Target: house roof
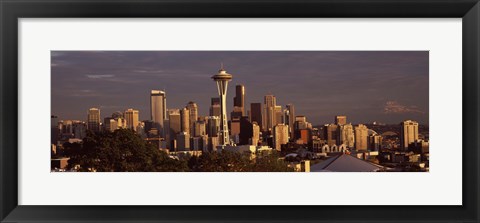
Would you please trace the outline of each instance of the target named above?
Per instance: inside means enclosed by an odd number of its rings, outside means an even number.
[[[363,160],[359,159],[353,156],[345,154],[341,154],[330,158],[320,163],[311,166],[310,171],[313,172],[375,172],[380,170],[385,167]]]

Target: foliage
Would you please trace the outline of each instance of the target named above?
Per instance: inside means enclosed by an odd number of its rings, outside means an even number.
[[[88,132],[82,143],[64,143],[64,149],[65,155],[70,158],[69,163],[69,169],[79,165],[79,171],[119,172],[143,172],[166,171],[188,171],[188,167],[184,161],[172,159],[164,152],[159,150],[153,145],[146,142],[138,135],[134,131],[127,129],[120,129],[113,132],[98,133]]]
[[[274,152],[274,153],[262,156],[252,160],[251,161],[249,153],[240,153],[228,151],[220,151],[222,152],[204,153],[198,157],[192,156],[188,162],[189,167],[191,171],[204,172],[286,172],[293,171],[293,168],[288,167],[286,163],[282,160],[280,160],[278,154]]]
[[[199,156],[192,156],[185,159],[175,159],[171,157],[165,152],[158,149],[152,144],[148,143],[133,131],[128,129],[120,129],[113,132],[96,133],[88,132],[82,143],[66,143],[63,145],[64,149],[64,155],[70,158],[68,168],[73,168],[78,167],[78,171],[119,172],[167,172],[184,171],[207,172],[284,172],[293,171],[293,168],[288,167],[286,162],[280,159],[278,154],[274,151],[270,154],[263,154],[251,160],[251,154],[227,151],[213,152],[206,152]]]

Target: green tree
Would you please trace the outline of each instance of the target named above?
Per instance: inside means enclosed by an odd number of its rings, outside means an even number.
[[[120,129],[113,132],[98,133],[88,132],[82,143],[65,143],[64,146],[65,155],[70,158],[69,163],[69,169],[76,166],[80,167],[79,171],[119,172],[138,172],[161,171],[189,171],[186,162],[170,158],[165,152],[159,150],[153,145],[146,142],[132,130],[126,129]]]

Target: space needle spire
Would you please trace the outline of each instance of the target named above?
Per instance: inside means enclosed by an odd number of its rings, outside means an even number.
[[[216,82],[218,91],[220,98],[221,109],[220,130],[221,137],[219,141],[219,145],[221,146],[230,145],[228,126],[227,118],[226,105],[226,99],[228,83],[232,79],[232,75],[227,73],[224,69],[223,67],[223,63],[221,63],[221,68],[216,75],[212,76],[211,78]]]

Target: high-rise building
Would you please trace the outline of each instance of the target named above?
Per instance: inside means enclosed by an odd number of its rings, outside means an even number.
[[[239,141],[239,145],[250,145],[252,137],[253,137],[253,126],[248,117],[246,116],[244,116],[240,118],[240,124]]]
[[[136,131],[136,127],[138,126],[139,122],[139,112],[140,111],[129,108],[131,109],[127,109],[125,112],[126,127],[135,131]]]
[[[216,116],[220,117],[221,115],[221,109],[220,102],[220,98],[216,97],[212,98],[211,99],[211,103],[209,115],[212,116]]]
[[[285,124],[289,126],[289,132],[290,138],[294,138],[294,132],[295,114],[295,108],[293,104],[287,104],[286,107],[284,114]]]
[[[228,83],[232,79],[232,75],[228,73],[223,69],[223,64],[222,67],[216,75],[212,76],[212,79],[216,82],[218,91],[220,98],[221,111],[220,128],[220,133],[221,135],[219,144],[222,146],[229,145],[230,145],[229,134],[227,118],[226,105],[227,100],[226,99]]]
[[[276,121],[275,109],[276,105],[276,99],[274,95],[268,95],[264,96],[264,113],[265,121],[264,131],[269,131],[273,130],[273,126],[275,125]]]
[[[235,90],[236,94],[234,98],[234,106],[230,117],[232,121],[235,120],[240,120],[241,117],[245,116],[245,89],[243,85],[236,85],[236,86]]]
[[[114,131],[117,129],[118,129],[118,123],[114,118],[110,117],[106,117],[105,119],[104,117],[104,121],[103,126],[105,131],[113,132]]]
[[[195,126],[195,122],[197,121],[198,117],[198,107],[196,103],[191,101],[187,104],[186,108],[189,110],[189,116],[190,130],[189,134],[193,136],[195,133],[194,134]]]
[[[177,151],[189,151],[190,149],[190,136],[188,132],[180,132],[176,137],[177,147]]]
[[[189,133],[190,131],[190,123],[189,118],[190,120],[190,114],[188,109],[186,108],[184,108],[180,110],[181,120],[181,131]]]
[[[172,139],[175,139],[175,135],[181,132],[181,119],[180,110],[178,109],[168,109],[168,116],[170,131],[170,133],[172,137]]]
[[[418,122],[410,120],[406,120],[401,123],[400,122],[401,127],[400,140],[400,148],[406,150],[408,149],[409,144],[414,142],[419,139],[418,138]]]
[[[287,126],[283,124],[279,124],[275,126],[274,125],[273,137],[273,141],[274,149],[275,149],[279,151],[281,150],[281,145],[286,144],[287,144],[289,139],[288,134],[288,126]]]
[[[374,134],[369,136],[369,149],[373,150],[374,151],[380,151],[382,143],[383,138],[382,136],[377,134]]]
[[[258,126],[259,124],[260,129],[263,130],[262,127],[262,104],[260,103],[251,103],[250,112],[250,121],[253,122],[251,123],[256,122]]]
[[[168,139],[167,146],[168,144],[170,149],[174,150],[176,147],[175,143],[176,135],[181,132],[181,119],[180,110],[178,109],[169,109],[167,110],[168,116],[168,130],[169,128],[168,135]]]
[[[300,129],[299,132],[299,138],[303,144],[305,144],[309,146],[312,144],[312,130],[307,128],[308,129]]]
[[[232,136],[239,135],[240,133],[240,117],[234,117],[230,122],[230,135]]]
[[[250,144],[256,146],[258,145],[260,137],[260,129],[259,125],[255,122],[253,122],[252,125],[252,129],[253,131],[251,140]]]
[[[236,93],[234,99],[234,111],[237,110],[240,114],[240,116],[245,116],[245,89],[244,85],[236,85],[235,91]],[[236,108],[238,109],[235,109]]]
[[[368,129],[365,125],[361,124],[357,125],[359,126],[355,126],[354,133],[355,131],[355,149],[358,150],[367,150],[368,146]]]
[[[345,116],[335,116],[335,124],[338,125],[343,125],[347,124],[347,117]]]
[[[101,120],[100,115],[100,109],[96,108],[90,108],[88,112],[87,122],[87,126],[90,131],[96,132],[100,132],[100,125]]]
[[[339,145],[344,144],[348,147],[350,148],[354,148],[355,142],[354,129],[352,125],[350,124],[339,125],[339,141],[338,143]]]
[[[86,136],[86,131],[87,127],[85,123],[86,122],[82,122],[78,121],[78,122],[73,123],[73,130],[74,138],[81,139],[85,138]]]
[[[150,101],[150,105],[151,119],[153,122],[153,128],[157,129],[159,134],[161,137],[165,137],[164,128],[164,121],[167,117],[166,98],[166,94],[164,91],[156,90],[151,90]]]
[[[337,141],[337,133],[338,125],[334,124],[328,124],[324,126],[324,132],[325,130],[324,136],[326,137],[325,139],[330,147],[334,145],[336,145]]]
[[[208,116],[206,117],[205,117],[207,124],[207,128],[206,126],[207,131],[207,135],[210,137],[217,137],[219,132],[220,126],[220,118],[217,116]]]
[[[279,105],[275,106],[275,125],[280,124],[284,124],[283,115],[282,106],[277,106]]]
[[[206,130],[206,125],[205,121],[196,121],[194,125],[195,126],[194,129],[194,136],[197,137],[207,135]]]

